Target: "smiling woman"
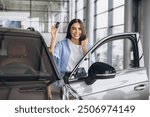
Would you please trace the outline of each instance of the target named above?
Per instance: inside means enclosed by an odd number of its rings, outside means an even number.
[[[49,50],[54,56],[58,67],[60,71],[62,76],[64,76],[66,72],[71,72],[80,59],[84,56],[89,49],[90,47],[88,43],[88,39],[87,39],[83,22],[79,19],[75,19],[71,20],[68,26],[66,37],[65,39],[57,43],[58,33],[58,28],[56,28],[53,26],[52,25],[51,33],[52,37]]]

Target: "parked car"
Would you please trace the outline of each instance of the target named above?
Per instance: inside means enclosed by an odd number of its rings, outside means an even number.
[[[59,80],[60,77],[54,64],[52,60],[53,58],[48,51],[45,43],[44,40],[40,34],[36,31],[32,31],[20,29],[2,28],[0,28],[0,99],[10,99],[8,100],[18,99],[22,100],[23,99],[35,99],[42,100],[49,99],[47,88],[47,83],[49,82],[53,83],[54,81]]]
[[[67,100],[86,99],[98,100],[105,99],[123,99],[127,100],[136,99],[148,99],[148,79],[145,67],[144,66],[144,58],[141,44],[138,33],[125,33],[112,35],[104,38],[98,41],[79,62],[70,74],[66,77],[62,78],[58,70],[52,55],[48,50],[44,40],[40,34],[36,31],[32,31],[20,29],[0,28],[0,99],[11,99],[9,100],[18,99],[43,99],[41,100],[50,99],[63,99]],[[56,89],[51,87],[53,83],[58,81],[63,83],[62,89]]]

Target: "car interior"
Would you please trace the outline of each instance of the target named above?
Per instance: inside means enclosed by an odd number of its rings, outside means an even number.
[[[43,70],[45,68],[40,68],[45,66],[41,66],[42,59],[43,53],[44,51],[45,53],[44,47],[40,39],[36,37],[20,36],[6,35],[8,36],[4,36],[1,40],[0,56],[0,66],[3,66],[7,64],[14,63],[21,63],[31,67],[37,71]]]
[[[16,63],[20,63],[33,67],[33,63],[32,65],[33,62],[27,57],[26,46],[23,42],[16,42],[12,41],[12,42],[10,41],[7,45],[7,56],[3,57],[2,61],[1,59],[1,63],[0,65],[3,66],[10,64]]]
[[[47,82],[54,82],[50,80],[56,78],[54,69],[51,64],[46,51],[46,46],[42,43],[42,39],[35,37],[25,36],[21,36],[5,35],[0,41],[1,41],[0,48],[0,93],[0,99],[12,99],[10,100],[19,99],[19,100],[26,99],[31,99],[37,100],[35,99],[42,100],[49,99],[51,98],[47,95],[51,95],[48,93],[49,87],[47,86]]]

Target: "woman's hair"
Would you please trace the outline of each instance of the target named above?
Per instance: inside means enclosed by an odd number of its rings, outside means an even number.
[[[79,40],[81,44],[81,41],[85,39],[86,38],[86,34],[85,29],[83,22],[79,19],[74,19],[72,20],[71,20],[68,26],[66,37],[66,38],[71,39],[72,37],[70,32],[71,28],[71,26],[75,23],[79,23],[81,28],[82,33],[80,37],[84,37],[85,38],[80,38]]]

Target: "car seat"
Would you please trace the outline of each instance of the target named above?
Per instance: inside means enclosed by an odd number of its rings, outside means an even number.
[[[1,60],[1,66],[3,66],[14,63],[19,63],[30,66],[31,67],[33,67],[32,63],[28,57],[27,54],[26,50],[26,46],[25,43],[24,43],[20,41],[21,42],[11,41],[7,43],[7,56],[5,57]]]

